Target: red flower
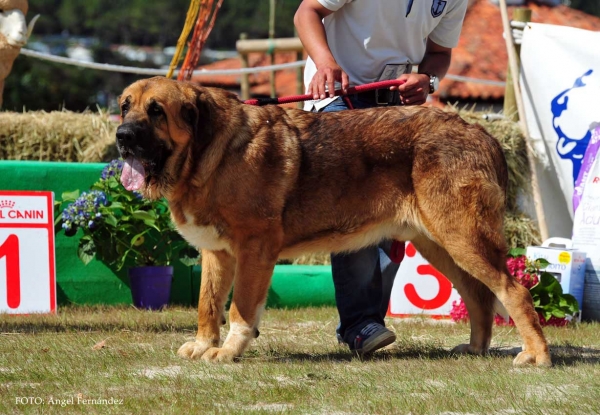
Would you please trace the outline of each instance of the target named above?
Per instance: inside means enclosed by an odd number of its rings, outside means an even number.
[[[525,256],[509,257],[507,260],[507,267],[511,275],[521,284],[527,288],[530,289],[538,283],[539,277],[535,272],[535,270],[527,269],[527,260]],[[458,322],[469,322],[469,317],[468,312],[462,299],[453,302],[450,314],[453,321]],[[567,325],[569,321],[565,318],[552,317],[547,321],[539,312],[538,314],[541,326],[547,326],[549,325],[558,327]],[[496,315],[495,320],[496,325],[503,326],[507,325],[514,326],[514,322],[511,317],[507,323],[502,316]]]
[[[456,322],[469,322],[469,316],[465,305],[462,298],[458,301],[454,301],[452,305],[452,309],[450,313],[452,320]]]

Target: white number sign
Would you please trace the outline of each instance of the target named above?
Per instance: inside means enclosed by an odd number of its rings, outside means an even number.
[[[53,213],[53,193],[40,191],[0,191],[0,312],[18,314],[56,312],[56,294]]]

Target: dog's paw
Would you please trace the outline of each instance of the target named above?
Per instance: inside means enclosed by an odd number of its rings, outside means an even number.
[[[206,351],[213,346],[208,342],[201,341],[195,340],[197,341],[191,341],[187,342],[180,347],[177,353],[181,357],[193,359],[197,359],[201,358]]]
[[[233,350],[224,348],[212,347],[205,352],[202,356],[203,361],[219,363],[225,363],[232,362],[238,355]]]
[[[477,349],[472,346],[473,345],[467,344],[460,344],[452,349],[451,353],[454,354],[463,354],[478,355],[482,355],[486,353],[487,351],[485,350]]]
[[[537,355],[532,352],[526,351],[524,350],[517,355],[513,361],[513,366],[521,366],[534,365],[540,367],[548,367],[552,366],[552,362],[549,353],[541,353]]]

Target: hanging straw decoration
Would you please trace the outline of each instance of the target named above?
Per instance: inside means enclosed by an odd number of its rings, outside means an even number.
[[[191,0],[191,2],[187,13],[185,22],[184,27],[181,33],[176,46],[176,50],[169,67],[166,77],[171,78],[178,64],[185,45],[185,43],[193,26],[199,11],[201,5],[199,0]]]
[[[201,52],[204,45],[214,25],[217,13],[222,4],[223,0],[202,0],[201,7],[197,19],[192,38],[189,44],[187,54],[178,76],[177,80],[190,80],[200,58]]]

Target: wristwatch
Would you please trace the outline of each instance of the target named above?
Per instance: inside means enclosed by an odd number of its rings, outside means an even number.
[[[430,79],[429,84],[429,94],[433,94],[435,92],[439,89],[439,83],[440,81],[437,75],[425,73],[425,75],[428,75]]]

